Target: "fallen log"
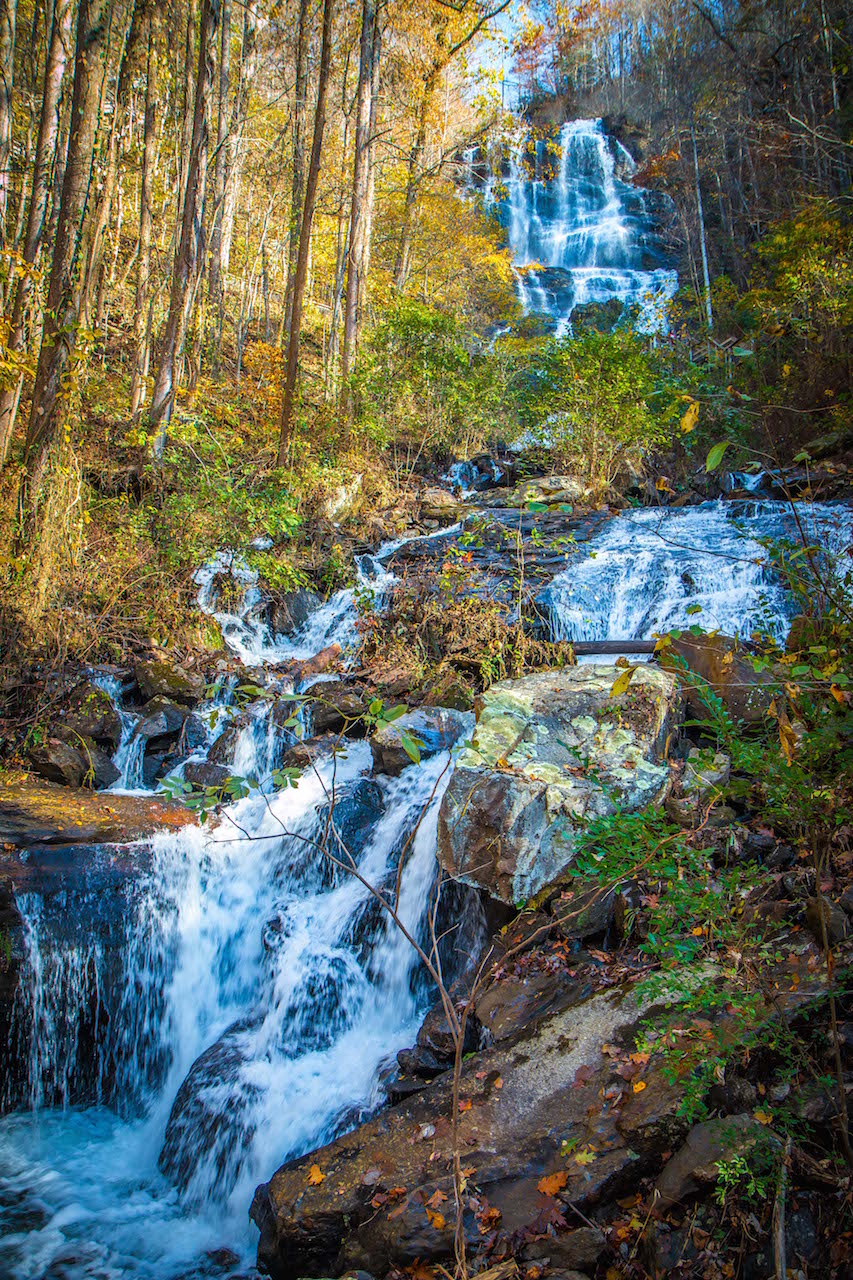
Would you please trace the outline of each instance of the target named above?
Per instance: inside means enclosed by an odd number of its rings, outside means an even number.
[[[655,651],[657,640],[627,639],[625,640],[608,640],[584,642],[572,642],[572,648],[575,656],[613,655],[618,655],[626,653],[651,654]]]

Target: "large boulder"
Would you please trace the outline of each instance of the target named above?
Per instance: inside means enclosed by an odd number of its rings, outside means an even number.
[[[135,676],[143,697],[147,700],[158,696],[184,703],[195,704],[203,697],[205,685],[204,678],[198,673],[188,671],[170,659],[160,657],[138,661],[134,669]]]
[[[107,692],[87,679],[82,679],[69,693],[58,710],[57,732],[60,726],[69,733],[117,744],[121,735],[121,721],[112,700]]]
[[[522,903],[555,878],[574,858],[580,823],[598,816],[639,809],[665,799],[670,783],[665,751],[679,724],[681,701],[676,678],[650,665],[638,666],[622,692],[611,692],[624,671],[612,665],[584,665],[497,683],[477,702],[477,724],[470,749],[462,750],[440,808],[438,835],[439,859],[446,872],[506,903]]]
[[[81,787],[87,770],[85,759],[80,751],[59,739],[49,738],[29,752],[29,759],[33,769],[48,781],[73,787]]]
[[[691,713],[706,720],[711,712],[701,694],[706,687],[722,701],[725,708],[734,719],[750,725],[761,724],[767,716],[776,693],[777,682],[768,671],[756,671],[743,646],[737,639],[722,635],[694,635],[688,632],[673,637],[661,651],[660,660],[664,667],[678,673],[683,681]]]
[[[414,761],[404,748],[404,740],[416,740],[420,759],[427,759],[452,747],[460,737],[474,729],[474,719],[472,715],[439,708],[424,708],[408,712],[375,733],[370,741],[376,772],[397,776]]]
[[[270,613],[270,626],[274,635],[290,635],[299,630],[306,622],[308,617],[323,603],[319,594],[307,588],[303,587],[283,594],[272,602]]]

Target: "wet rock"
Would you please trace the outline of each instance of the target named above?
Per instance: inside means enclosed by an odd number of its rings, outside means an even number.
[[[561,896],[552,909],[561,933],[568,939],[583,939],[606,931],[614,923],[616,898],[619,886],[594,884],[587,887],[587,882],[578,880],[576,888]]]
[[[283,754],[282,761],[283,767],[304,769],[311,766],[314,762],[331,754],[340,746],[338,735],[334,734],[328,734],[299,741],[286,748]]]
[[[38,779],[6,774],[0,782],[0,842],[20,847],[70,842],[108,844],[141,839],[162,828],[174,830],[197,820],[184,805],[165,802],[159,797],[112,794],[107,798],[87,790],[74,791]],[[0,857],[0,880],[4,873],[4,863]]]
[[[532,1260],[546,1256],[550,1258],[551,1269],[563,1276],[567,1273],[576,1273],[581,1267],[593,1271],[606,1246],[605,1238],[601,1229],[590,1227],[581,1227],[574,1230],[563,1232],[554,1237],[548,1237],[525,1250],[525,1257]]]
[[[136,730],[137,735],[147,740],[176,737],[180,735],[189,716],[187,708],[162,695],[155,695],[146,704]]]
[[[466,510],[452,494],[445,489],[433,488],[428,488],[423,491],[420,501],[420,514],[423,519],[435,520],[442,524],[454,524]]]
[[[749,1152],[760,1142],[779,1142],[750,1115],[735,1115],[726,1118],[711,1120],[695,1126],[688,1135],[684,1144],[671,1158],[656,1182],[657,1203],[663,1211],[716,1183],[718,1176],[718,1163]]]
[[[453,1061],[455,1053],[455,1041],[443,1006],[439,1000],[427,1013],[418,1032],[416,1043],[418,1049],[449,1065]],[[473,1052],[479,1045],[479,1030],[477,1018],[469,1015],[466,1025],[463,1053]],[[463,1006],[468,993],[463,984],[459,982],[451,990],[451,996],[459,1009]]]
[[[342,655],[342,648],[340,644],[334,643],[327,646],[309,659],[295,664],[291,670],[294,680],[304,680],[312,676],[321,674],[326,672],[336,664]]]
[[[663,758],[667,741],[676,731],[680,715],[680,698],[674,677],[651,666],[637,667],[625,691],[613,698],[610,691],[622,670],[611,665],[584,665],[497,683],[477,701],[477,723],[470,749],[462,750],[441,805],[438,830],[439,860],[448,873],[506,903],[523,903],[570,864],[576,848],[578,821],[614,812],[615,804],[628,811],[663,801],[669,789],[669,770]]]
[[[474,692],[470,685],[451,669],[441,673],[437,681],[428,691],[424,699],[423,705],[441,707],[460,712],[467,712],[473,710],[475,699]]]
[[[818,944],[822,947],[824,928],[830,945],[837,945],[849,935],[850,928],[846,913],[841,906],[832,903],[825,898],[812,897],[806,902],[804,913],[805,922]]]
[[[62,728],[76,735],[109,742],[116,746],[121,736],[121,722],[110,697],[105,691],[86,678],[75,686],[59,707],[56,718]]]
[[[531,480],[522,481],[513,493],[511,501],[516,505],[523,506],[531,502],[549,504],[565,504],[569,505],[582,502],[589,492],[589,485],[582,477],[564,474],[554,474]]]
[[[360,689],[337,680],[320,686],[308,694],[310,701],[306,704],[310,712],[311,730],[313,736],[353,725],[366,711],[365,696]]]
[[[384,811],[384,796],[378,783],[368,778],[363,778],[336,790],[334,809],[334,831],[331,836],[330,851],[334,856],[348,860],[347,854],[355,859],[365,847],[374,825]],[[328,806],[322,806],[321,812],[328,813]]]
[[[605,302],[593,302],[576,307],[572,313],[572,327],[574,332],[593,331],[601,333],[610,333],[620,321],[623,312],[624,306],[620,299],[612,298]]]
[[[205,682],[200,674],[188,671],[170,659],[160,657],[140,661],[135,665],[134,673],[142,695],[147,700],[158,696],[184,703],[194,704],[200,700],[204,694]]]
[[[231,775],[231,770],[226,766],[208,761],[190,761],[185,764],[183,772],[185,780],[195,786],[206,788],[211,787],[219,788],[225,784]]]
[[[403,736],[407,735],[410,740],[415,740],[420,759],[425,760],[452,747],[458,739],[470,733],[474,726],[474,718],[471,714],[458,713],[443,708],[429,709],[423,708],[406,713],[374,734],[369,741],[376,771],[396,777],[413,762],[403,745]]]
[[[590,988],[581,980],[567,980],[565,974],[542,972],[529,975],[510,974],[493,983],[477,996],[474,1008],[477,1021],[488,1034],[491,1044],[510,1040],[554,1014],[582,1003],[590,994]]]
[[[663,667],[679,672],[684,684],[690,711],[700,719],[707,719],[710,712],[700,696],[701,682],[697,689],[695,681],[696,675],[722,701],[725,708],[735,719],[751,725],[763,724],[775,695],[776,681],[768,671],[756,672],[737,639],[721,635],[694,636],[684,632],[661,651],[660,660]],[[686,665],[691,675],[687,678],[682,663]]]
[[[276,598],[270,608],[270,628],[274,636],[288,636],[299,630],[322,603],[320,595],[303,586],[297,590],[286,593]]]
[[[83,757],[86,769],[83,781],[86,786],[99,790],[107,788],[120,778],[120,772],[113,763],[111,756],[101,749],[93,739],[84,737],[80,741],[78,750]]]
[[[635,992],[625,988],[596,995],[580,1007],[555,1016],[514,1046],[496,1046],[463,1065],[459,1095],[466,1105],[457,1118],[469,1185],[480,1189],[503,1216],[502,1226],[511,1231],[533,1222],[542,1211],[542,1199],[536,1184],[543,1175],[560,1169],[569,1175],[561,1197],[581,1208],[603,1194],[625,1194],[643,1166],[637,1150],[615,1126],[612,1109],[600,1107],[598,1092],[611,1077],[611,1063],[602,1058],[601,1043],[630,1043],[642,1009]],[[413,1097],[386,1110],[344,1137],[283,1167],[256,1192],[251,1215],[260,1228],[259,1263],[276,1280],[305,1275],[337,1275],[350,1266],[385,1275],[391,1266],[452,1256],[454,1225],[452,1209],[451,1081],[446,1073]],[[626,1128],[671,1133],[680,1097],[676,1088],[657,1078],[638,1098],[652,1095],[639,1122],[629,1101],[622,1113]],[[594,1142],[600,1155],[588,1166],[566,1162],[560,1153],[563,1141]],[[445,1197],[440,1226],[426,1216],[424,1206],[439,1189]],[[466,1208],[465,1227],[473,1241],[481,1238],[471,1212]],[[311,1185],[308,1174],[313,1163],[325,1174],[322,1183]],[[386,1194],[391,1187],[406,1187],[406,1197],[389,1201]],[[575,1087],[580,1067],[589,1078],[584,1087]]]
[[[413,1049],[400,1050],[397,1055],[397,1062],[402,1073],[407,1076],[412,1076],[425,1080],[431,1080],[437,1075],[449,1069],[449,1063],[446,1057],[440,1057],[428,1049],[416,1045]]]
[[[42,777],[51,782],[77,788],[81,787],[87,771],[87,764],[81,751],[56,738],[50,738],[41,745],[32,749],[29,754],[29,759],[33,769]]]

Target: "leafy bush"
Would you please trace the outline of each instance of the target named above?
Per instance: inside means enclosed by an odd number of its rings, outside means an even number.
[[[625,461],[638,461],[654,446],[664,446],[671,440],[680,411],[677,394],[641,338],[625,330],[607,334],[589,332],[576,339],[567,338],[551,341],[532,356],[518,393],[520,419],[537,439],[549,443],[567,467],[590,478],[592,483],[602,489],[612,484]]]

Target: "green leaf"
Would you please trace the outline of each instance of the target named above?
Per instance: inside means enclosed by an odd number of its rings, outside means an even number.
[[[389,723],[398,719],[407,712],[407,707],[402,704],[388,710],[385,714],[385,720]]]
[[[404,750],[409,757],[415,764],[419,764],[421,760],[421,747],[424,742],[408,731],[405,730],[401,732],[401,744]]]
[[[694,603],[686,607],[686,613],[689,615],[694,615],[702,612],[702,606]]]
[[[729,441],[718,442],[718,443],[711,448],[707,456],[706,463],[706,473],[711,473],[718,468],[728,447]]]

